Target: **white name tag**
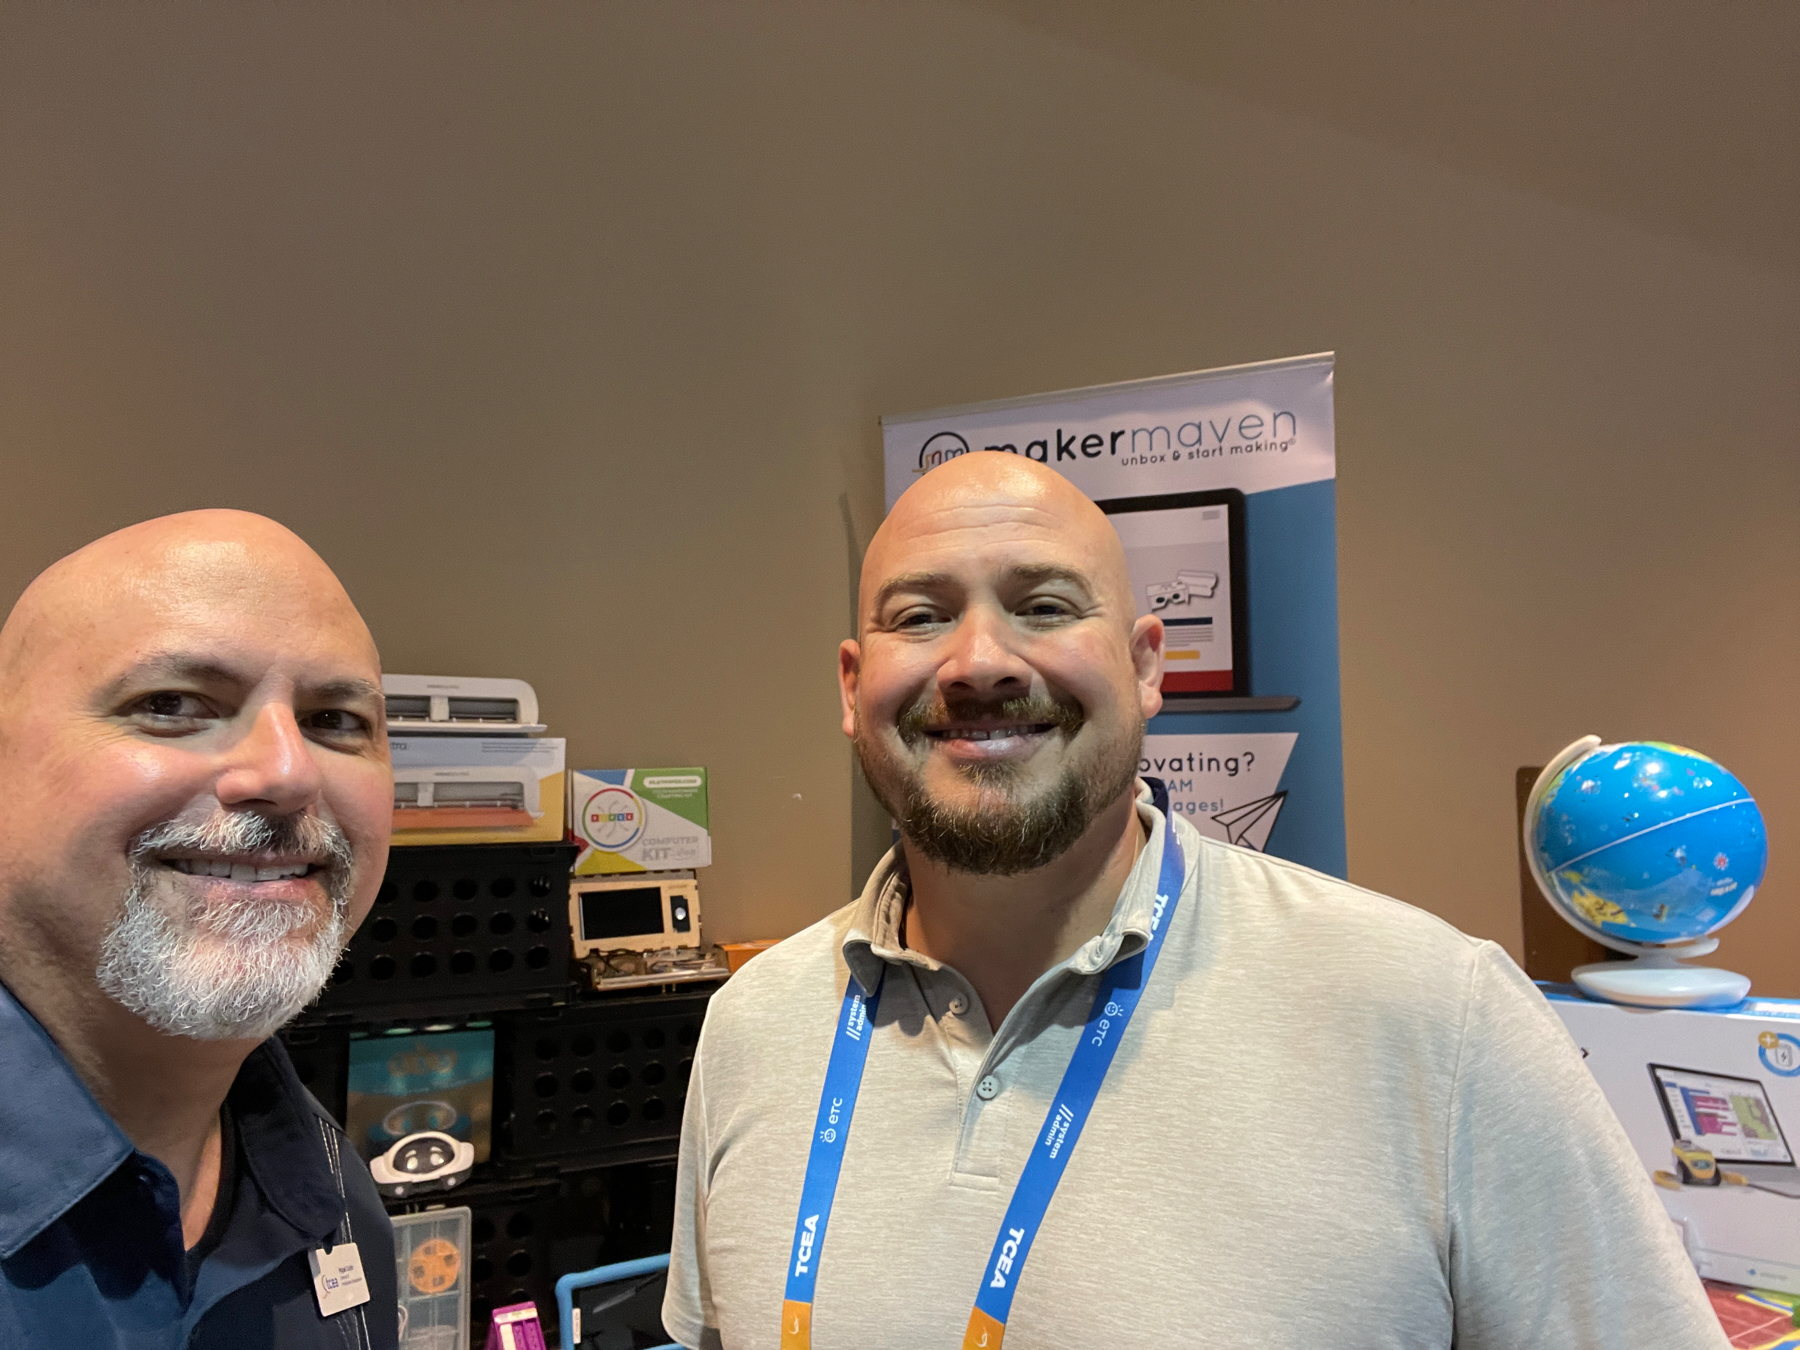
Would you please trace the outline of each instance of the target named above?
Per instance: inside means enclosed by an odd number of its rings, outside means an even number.
[[[356,1243],[339,1243],[328,1251],[316,1249],[308,1253],[317,1301],[321,1315],[329,1317],[368,1302],[370,1295]]]

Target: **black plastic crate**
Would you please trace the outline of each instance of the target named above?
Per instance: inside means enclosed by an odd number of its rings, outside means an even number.
[[[587,1171],[520,1188],[461,1193],[449,1202],[469,1205],[473,1214],[471,1250],[471,1346],[484,1345],[492,1309],[530,1300],[536,1304],[548,1338],[554,1345],[558,1318],[554,1287],[560,1275],[669,1251],[673,1218],[674,1168],[665,1162]]]
[[[600,1159],[666,1158],[675,1156],[694,1050],[712,989],[699,992],[614,999],[506,1017],[496,1044],[495,1157],[505,1163],[592,1155]]]
[[[348,1029],[336,1027],[293,1027],[279,1033],[300,1081],[341,1126],[345,1123],[347,1095]]]
[[[568,994],[571,945],[567,919],[569,875],[578,846],[571,844],[499,844],[394,847],[377,901],[340,960],[331,984],[302,1020],[445,1015],[558,1000]]]

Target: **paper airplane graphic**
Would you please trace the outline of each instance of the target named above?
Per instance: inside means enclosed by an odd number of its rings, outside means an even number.
[[[1287,796],[1285,789],[1271,795],[1236,806],[1212,816],[1212,820],[1225,828],[1229,843],[1250,848],[1257,851],[1264,851],[1270,834]]]

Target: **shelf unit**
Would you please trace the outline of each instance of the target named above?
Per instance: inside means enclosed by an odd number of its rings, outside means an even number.
[[[692,1054],[711,994],[723,982],[676,981],[596,994],[571,980],[566,900],[574,845],[489,845],[394,848],[377,902],[345,953],[332,986],[281,1035],[301,1080],[341,1124],[346,1118],[349,1049],[352,1038],[492,1028],[495,1039],[492,1149],[467,1182],[451,1191],[386,1202],[391,1213],[414,1213],[448,1203],[472,1208],[470,1345],[482,1345],[491,1308],[530,1299],[538,1305],[547,1336],[557,1335],[554,1280],[563,1273],[668,1250],[675,1163]]]

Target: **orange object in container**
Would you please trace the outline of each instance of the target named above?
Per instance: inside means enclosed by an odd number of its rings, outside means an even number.
[[[735,974],[747,962],[754,956],[776,944],[780,939],[766,939],[743,942],[723,943],[718,945],[725,952],[730,972]]]

